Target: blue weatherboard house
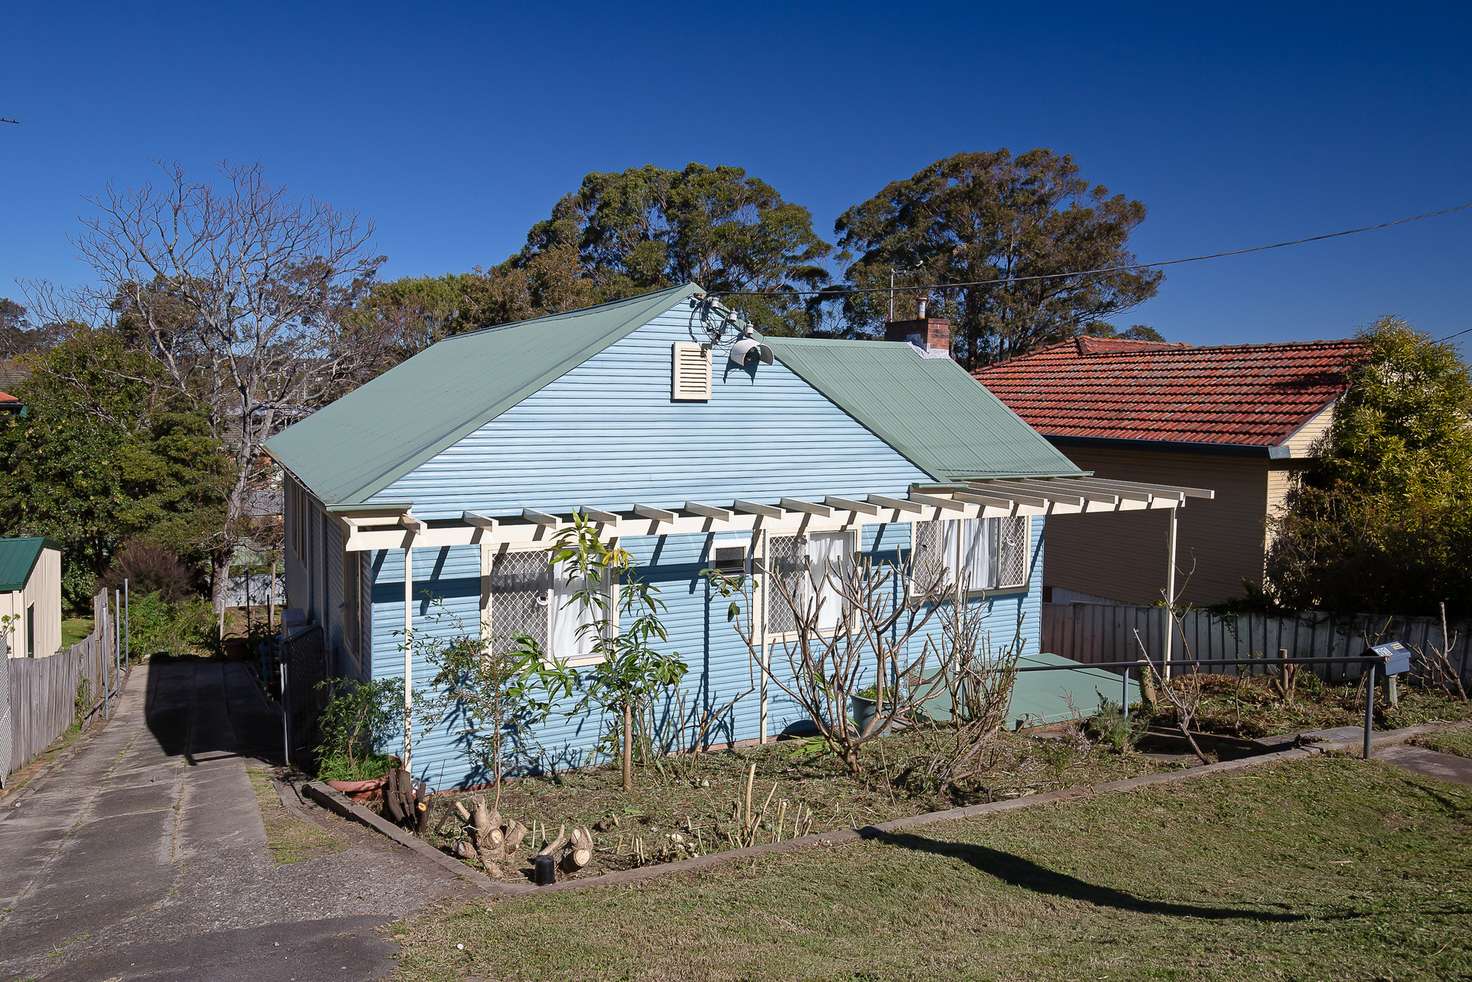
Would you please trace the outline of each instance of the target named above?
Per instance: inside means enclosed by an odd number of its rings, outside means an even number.
[[[768,740],[803,719],[760,675],[702,571],[716,565],[762,569],[768,557],[840,562],[861,553],[893,557],[919,547],[968,577],[950,601],[982,605],[999,644],[1020,632],[1026,656],[1040,657],[1040,588],[1044,515],[1179,506],[1178,490],[1090,479],[949,359],[949,326],[937,317],[889,325],[888,341],[758,338],[697,286],[688,285],[626,300],[462,335],[439,342],[278,435],[267,446],[285,472],[287,602],[321,627],[333,672],[361,679],[407,676],[414,691],[424,691],[433,667],[405,652],[404,635],[479,633],[496,646],[528,632],[554,654],[584,663],[569,585],[545,559],[550,539],[580,511],[633,554],[640,575],[660,590],[670,647],[690,665],[682,695],[689,706],[719,707],[742,693],[716,741]],[[465,734],[447,726],[385,749],[408,756],[412,771],[436,788],[484,780],[464,754]],[[1118,676],[1067,672],[1024,675],[1012,714],[1035,721],[1068,714],[1062,694],[1118,693]],[[536,737],[560,762],[589,761],[609,722],[593,713],[568,720],[556,715]],[[768,586],[758,627],[763,650],[777,650],[794,619]]]

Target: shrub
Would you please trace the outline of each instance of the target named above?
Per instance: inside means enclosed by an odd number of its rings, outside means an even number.
[[[128,581],[130,592],[144,594],[156,593],[169,602],[179,602],[195,592],[195,577],[174,552],[166,547],[140,539],[133,539],[125,542],[112,559],[111,563],[100,584],[109,589],[121,589],[124,580]]]
[[[377,752],[396,732],[403,719],[403,680],[390,678],[366,682],[350,679],[333,679],[322,682],[319,686],[333,692],[319,719],[320,741],[316,749],[318,776],[326,780],[365,780],[380,776],[392,766],[393,758]]]
[[[131,595],[129,609],[130,650],[134,657],[145,658],[157,655],[193,655],[208,650],[215,621],[209,602],[195,597],[171,603],[158,592]]]

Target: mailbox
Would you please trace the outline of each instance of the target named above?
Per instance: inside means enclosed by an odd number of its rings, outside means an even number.
[[[1409,672],[1411,665],[1411,652],[1409,648],[1400,642],[1396,641],[1373,646],[1371,650],[1372,656],[1380,660],[1379,668],[1387,676],[1392,676]]]

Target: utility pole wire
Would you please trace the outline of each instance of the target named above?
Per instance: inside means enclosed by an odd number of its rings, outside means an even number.
[[[16,119],[7,117],[0,117],[0,123],[6,123],[10,124],[19,125],[20,121]]]
[[[1461,204],[1379,223],[1302,237],[1294,239],[1204,254],[1143,263],[1126,264],[1065,272],[1004,277],[982,280],[917,285],[901,288],[907,291],[927,291],[1007,284],[1142,270],[1220,259],[1285,248],[1391,228],[1472,209],[1472,200]],[[873,287],[835,287],[824,289],[741,291],[711,291],[712,296],[834,296],[889,292],[890,286]]]

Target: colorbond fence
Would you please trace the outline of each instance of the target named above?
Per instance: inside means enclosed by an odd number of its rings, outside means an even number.
[[[43,752],[75,722],[85,725],[112,713],[126,675],[116,609],[108,592],[101,592],[93,600],[94,630],[85,639],[49,657],[0,659],[0,722],[9,721],[0,740],[0,779],[7,776]]]
[[[1269,664],[1284,649],[1292,657],[1357,657],[1371,644],[1398,639],[1421,651],[1449,644],[1448,658],[1466,686],[1472,683],[1472,621],[1448,622],[1445,643],[1440,619],[1368,614],[1348,616],[1314,612],[1283,616],[1256,614],[1223,615],[1193,610],[1178,621],[1172,660],[1264,657]],[[1162,607],[1083,603],[1043,604],[1042,649],[1084,663],[1138,660],[1140,656],[1135,630],[1154,660],[1163,653],[1164,612]],[[1359,678],[1360,666],[1349,664],[1315,666],[1316,673],[1330,681]],[[1230,674],[1256,672],[1252,665],[1240,668],[1212,669]]]

